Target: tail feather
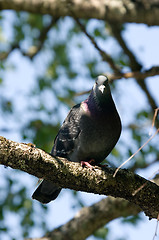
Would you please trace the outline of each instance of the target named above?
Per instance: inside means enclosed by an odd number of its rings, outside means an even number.
[[[37,200],[44,204],[49,203],[51,201],[56,199],[59,194],[61,190],[62,189],[56,186],[51,182],[44,180],[42,182],[35,191],[32,196],[32,198]]]

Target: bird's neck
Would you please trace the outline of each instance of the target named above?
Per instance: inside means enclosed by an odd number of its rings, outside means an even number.
[[[112,98],[111,93],[109,93],[106,95],[100,96],[100,100],[93,92],[93,90],[90,95],[86,101],[87,101],[88,108],[90,112],[96,112],[109,113],[114,111],[114,109],[116,109],[115,105]]]

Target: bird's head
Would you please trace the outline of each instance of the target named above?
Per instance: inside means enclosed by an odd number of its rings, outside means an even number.
[[[107,77],[103,75],[99,75],[96,80],[91,92],[87,100],[88,105],[89,109],[94,108],[95,108],[95,106],[99,109],[105,112],[110,112],[113,108],[114,110],[114,103],[112,98],[110,89]]]
[[[97,78],[93,87],[93,89],[97,96],[105,95],[110,92],[110,90],[108,82],[108,78],[105,76],[101,75],[100,74]]]

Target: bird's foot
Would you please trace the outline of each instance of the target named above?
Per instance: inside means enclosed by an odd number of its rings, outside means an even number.
[[[95,160],[93,159],[91,159],[91,160],[87,162],[85,161],[81,161],[81,165],[82,167],[86,166],[92,169],[94,169],[94,166],[91,165],[92,163],[95,164]]]

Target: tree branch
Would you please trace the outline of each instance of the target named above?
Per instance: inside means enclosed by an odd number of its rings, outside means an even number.
[[[143,72],[139,71],[129,72],[117,74],[118,73],[111,73],[113,74],[107,73],[103,73],[103,75],[107,76],[110,82],[115,81],[113,80],[118,80],[122,78],[128,79],[131,78],[140,78],[140,80],[144,79],[148,77],[155,76],[159,75],[159,66],[154,66],[156,67],[153,67],[149,69],[142,71]],[[89,90],[80,92],[74,94],[75,98],[77,96],[85,95],[83,94],[89,94],[91,90]]]
[[[20,48],[18,44],[15,44],[11,46],[9,50],[4,52],[0,52],[0,61],[7,59],[8,57],[15,49]]]
[[[68,16],[72,16],[68,8],[68,3],[71,4],[71,8],[77,18],[83,18],[88,19],[93,18],[120,23],[128,22],[145,23],[149,25],[159,25],[159,0],[143,1],[138,1],[126,0],[128,1],[120,0],[112,0],[114,1],[106,0],[91,0],[87,1],[81,0],[64,0],[66,1],[60,0],[30,0],[24,1],[26,0],[0,0],[0,10],[8,9],[12,9],[18,11],[27,11],[33,13],[49,14],[55,17]]]
[[[118,74],[106,74],[104,75],[108,76],[109,80],[111,81],[123,78],[129,79],[127,78],[140,78],[140,80],[143,80],[148,77],[159,75],[159,66],[155,66],[151,68],[143,71],[137,71],[129,72]]]
[[[108,54],[100,48],[95,40],[86,30],[84,25],[74,16],[74,19],[81,29],[90,40],[94,46],[98,51],[102,58],[102,60],[107,62],[114,71],[116,74],[120,74],[121,72],[119,68],[114,62],[114,61],[109,54]]]
[[[54,157],[37,148],[31,146],[26,144],[13,142],[2,137],[0,139],[0,164],[24,171],[37,177],[52,181],[56,184],[63,188],[68,188],[73,189],[79,191],[92,192],[92,193],[108,195],[116,197],[120,197],[138,205],[145,213],[145,214],[151,218],[157,218],[159,211],[159,187],[155,184],[127,170],[120,169],[118,173],[114,179],[113,176],[115,169],[106,167],[101,168],[96,166],[94,170],[86,168],[84,168],[78,163],[71,162],[65,159]],[[143,185],[145,186],[136,194],[132,194]]]
[[[51,28],[55,25],[58,20],[58,18],[52,18],[49,24],[43,28],[41,32],[40,33],[39,38],[37,40],[38,42],[36,46],[32,46],[26,51],[23,50],[18,43],[17,43],[12,46],[11,47],[7,52],[4,52],[0,53],[0,60],[4,60],[8,58],[7,57],[16,49],[19,49],[22,55],[25,56],[30,57],[28,58],[33,59],[39,52],[42,48],[46,39],[47,35]]]
[[[102,227],[109,222],[119,217],[126,217],[132,215],[137,215],[141,210],[140,208],[133,204],[125,200],[121,199],[116,199],[112,197],[107,197],[89,207],[85,207],[80,210],[75,216],[75,217],[68,222],[66,224],[61,226],[49,233],[44,236],[45,237],[30,239],[31,240],[84,240],[89,236],[92,235],[95,231]]]
[[[125,54],[129,57],[130,63],[130,67],[134,73],[134,71],[140,71],[142,67],[140,63],[138,61],[134,55],[128,47],[123,38],[121,32],[121,26],[115,24],[111,22],[110,21],[111,28],[114,36],[123,50]],[[144,92],[147,98],[152,109],[153,112],[157,107],[157,105],[155,100],[151,94],[147,86],[145,79],[141,78],[139,77],[141,76],[136,76],[136,81],[140,87]],[[158,128],[159,124],[158,126],[157,122],[155,126]]]
[[[122,26],[118,24],[119,25],[117,25],[112,22],[108,23],[110,24],[112,32],[115,38],[123,50],[126,55],[128,56],[130,62],[130,66],[132,70],[132,71],[136,71],[141,70],[142,66],[138,61],[136,57],[128,47],[122,36]]]
[[[52,18],[49,24],[43,28],[40,34],[38,40],[37,38],[38,42],[37,46],[34,46],[29,49],[28,52],[23,52],[21,53],[25,56],[27,56],[31,59],[33,59],[38,53],[42,48],[47,37],[48,33],[51,29],[57,22],[59,18]]]

